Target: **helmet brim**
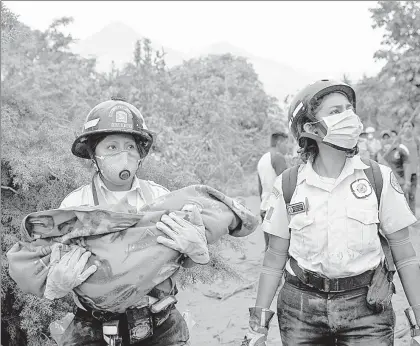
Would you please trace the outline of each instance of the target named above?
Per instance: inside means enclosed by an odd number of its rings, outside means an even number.
[[[120,129],[122,130],[108,129],[104,129],[102,130],[98,130],[83,134],[77,137],[74,142],[71,149],[73,155],[85,159],[90,159],[90,157],[87,145],[87,141],[88,137],[100,135],[123,134],[127,134],[132,135],[135,139],[139,139],[147,142],[147,146],[145,148],[147,155],[154,141],[156,134],[153,132],[145,129],[133,131],[134,130],[128,130]]]

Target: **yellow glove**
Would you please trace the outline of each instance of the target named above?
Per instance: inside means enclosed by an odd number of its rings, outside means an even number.
[[[83,248],[75,245],[54,244],[52,248],[50,267],[47,277],[44,297],[51,300],[63,297],[69,293],[74,288],[82,283],[98,269],[96,265],[91,265],[88,269],[84,270],[91,253]],[[70,248],[70,250],[61,257],[61,250]]]
[[[205,228],[199,209],[194,205],[185,205],[182,210],[188,213],[187,219],[179,217],[174,213],[166,214],[161,217],[161,222],[156,223],[156,227],[167,235],[170,239],[162,236],[158,237],[156,241],[161,244],[171,248],[179,252],[188,256],[193,262],[200,264],[207,264],[210,260],[206,237],[205,234]]]

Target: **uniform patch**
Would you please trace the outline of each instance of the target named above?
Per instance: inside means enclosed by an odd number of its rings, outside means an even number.
[[[115,114],[115,119],[117,123],[127,123],[128,118],[128,114],[124,111],[121,110],[117,110]]]
[[[390,175],[390,183],[393,189],[397,191],[398,193],[403,194],[404,194],[404,192],[399,183],[394,173],[391,170]]]
[[[364,179],[358,179],[351,184],[350,187],[353,194],[356,198],[361,199],[366,198],[370,195],[372,194],[373,190],[371,185],[368,180],[363,178]]]
[[[299,202],[297,203],[291,204],[287,206],[287,211],[289,215],[292,215],[304,212],[306,211],[305,205],[303,202]]]

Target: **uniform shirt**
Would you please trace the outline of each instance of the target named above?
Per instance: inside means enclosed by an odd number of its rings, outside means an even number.
[[[147,201],[156,199],[170,192],[166,188],[151,181],[141,180],[135,177],[131,188],[129,191],[110,191],[101,180],[97,173],[94,178],[93,177],[99,199],[102,200],[109,205],[116,204],[123,198],[127,196],[128,203],[139,211],[140,208],[145,205]],[[75,190],[65,197],[59,208],[73,207],[85,205],[94,206],[94,200],[92,190],[92,184],[87,184]],[[86,310],[78,299],[77,295],[73,291],[73,298],[76,305],[81,309]],[[166,280],[160,285],[165,284]]]
[[[404,178],[404,164],[410,162],[410,153],[407,147],[403,144],[399,144],[399,145],[391,150],[387,157],[382,156],[387,152],[383,149],[381,149],[376,156],[380,156],[387,162],[389,166],[400,180],[401,183]],[[377,161],[379,158],[377,157]]]
[[[405,145],[407,148],[409,152],[410,164],[410,168],[411,174],[416,174],[417,172],[418,167],[420,159],[420,139],[414,135],[410,138],[405,138],[403,135],[401,138],[401,144]]]
[[[101,180],[97,173],[93,179],[94,180],[98,195],[102,197],[107,205],[117,204],[121,199],[127,196],[128,203],[139,211],[147,199],[153,200],[171,192],[162,186],[151,181],[141,180],[135,177],[131,188],[129,191],[110,191]],[[92,192],[92,184],[87,184],[75,190],[65,197],[60,206],[62,208],[85,205],[94,206],[94,200]],[[145,197],[145,196],[148,192],[151,196]]]
[[[279,174],[284,171],[287,167],[286,161],[284,157],[280,154],[274,155],[270,152],[268,152],[262,156],[258,163],[257,168],[259,178],[259,182],[262,190],[261,195],[261,201],[260,210],[267,210],[266,205],[273,186],[275,180]],[[273,163],[275,164],[275,168],[273,167]]]
[[[321,177],[314,171],[311,162],[301,166],[298,173],[297,186],[291,200],[291,205],[300,202],[305,203],[306,211],[288,216],[282,190],[282,176],[276,179],[268,204],[269,208],[262,227],[265,232],[290,240],[289,254],[295,259],[302,268],[319,273],[331,278],[354,276],[376,267],[383,258],[377,227],[378,222],[385,235],[396,232],[415,223],[416,219],[409,207],[402,191],[389,167],[379,165],[383,178],[383,187],[379,212],[375,193],[371,187],[364,172],[368,167],[357,156],[347,159],[339,178],[335,179]],[[293,272],[288,262],[286,268],[293,276]]]

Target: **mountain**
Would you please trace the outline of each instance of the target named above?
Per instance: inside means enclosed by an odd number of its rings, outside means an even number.
[[[245,57],[253,66],[266,90],[270,95],[275,96],[281,104],[288,94],[293,94],[301,87],[317,78],[313,75],[309,73],[300,71],[289,66],[272,60],[257,56],[233,45],[227,42],[219,42],[206,47],[203,49],[194,51],[187,54],[180,52],[169,47],[163,47],[166,52],[165,60],[169,67],[180,64],[185,60],[198,57],[209,54],[223,54],[230,53],[234,55]],[[127,25],[121,22],[112,22],[98,32],[87,38],[72,45],[72,51],[85,57],[97,57],[97,69],[101,72],[108,72],[111,66],[111,62],[115,61],[116,67],[122,68],[126,62],[133,61],[133,55],[135,42],[143,37],[133,29]],[[153,49],[161,49],[162,46],[151,37]]]
[[[194,56],[201,56],[209,54],[224,54],[229,53],[247,58],[248,62],[252,64],[267,92],[271,95],[277,97],[281,104],[288,94],[293,94],[303,86],[320,77],[308,72],[298,70],[285,64],[254,55],[241,48],[235,46],[227,42],[218,42],[202,49],[191,53],[190,54]]]
[[[123,67],[125,63],[133,60],[133,54],[136,41],[144,37],[127,25],[121,22],[112,22],[98,32],[83,40],[76,42],[71,48],[73,52],[85,57],[97,57],[97,69],[101,72],[108,72],[111,66],[111,62],[114,61],[117,67]],[[168,66],[173,66],[182,63],[185,58],[184,54],[168,47],[163,47],[166,53],[165,60]],[[163,46],[151,38],[153,49],[161,49]]]

